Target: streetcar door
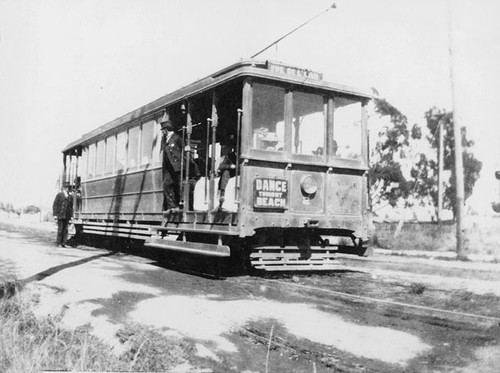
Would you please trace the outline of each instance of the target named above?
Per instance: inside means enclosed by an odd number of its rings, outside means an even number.
[[[81,178],[80,174],[82,153],[82,148],[77,148],[69,151],[63,154],[63,172],[61,176],[60,185],[64,183],[68,183],[70,187],[70,193],[73,198],[73,209],[75,214],[81,211]]]
[[[241,118],[242,92],[242,83],[237,81],[227,83],[210,91],[189,98],[166,108],[168,119],[174,123],[175,131],[182,139],[182,167],[180,174],[178,200],[181,209],[185,211],[206,211],[212,213],[220,211],[236,212],[237,206],[236,201],[237,187],[236,180],[239,143],[238,138],[238,124]],[[165,156],[163,162],[166,162]]]

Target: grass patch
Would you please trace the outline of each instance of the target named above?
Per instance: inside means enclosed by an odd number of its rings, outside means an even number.
[[[0,372],[11,373],[38,372],[44,370],[117,371],[168,371],[181,364],[187,363],[189,355],[192,351],[192,345],[184,340],[171,337],[167,338],[158,332],[138,325],[131,325],[119,331],[117,336],[125,349],[119,356],[107,345],[92,334],[90,328],[85,326],[72,330],[64,329],[61,324],[61,316],[38,318],[33,313],[31,303],[26,294],[22,293],[0,299]]]
[[[375,225],[376,227],[375,233],[372,238],[372,244],[378,247],[393,250],[404,250],[408,249],[412,250],[431,251],[446,251],[455,244],[454,226],[450,225],[439,226],[436,224],[431,224],[405,223],[397,235],[395,235],[398,223],[380,223]]]
[[[413,283],[410,287],[408,291],[411,294],[422,295],[426,288],[425,285],[418,283]]]
[[[398,223],[374,223],[375,229],[370,242],[373,246],[391,250],[412,250],[442,252],[456,250],[456,226],[451,222],[444,222],[440,225],[433,223],[426,223],[406,222],[396,236],[395,233],[397,229]],[[488,255],[492,257],[495,262],[500,261],[500,247],[498,243],[500,240],[500,217],[467,216],[464,223],[463,242],[467,254]]]

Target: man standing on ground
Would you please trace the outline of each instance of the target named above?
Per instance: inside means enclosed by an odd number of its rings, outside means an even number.
[[[71,196],[69,192],[69,183],[64,182],[61,190],[56,196],[53,205],[53,215],[57,220],[58,228],[56,242],[57,246],[65,247],[66,240],[67,236],[67,231],[69,222],[73,215],[73,202]]]

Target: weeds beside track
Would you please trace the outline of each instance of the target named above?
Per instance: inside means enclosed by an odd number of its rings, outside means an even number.
[[[192,347],[188,342],[174,338],[166,338],[158,332],[134,325],[121,329],[117,334],[124,352],[118,353],[91,333],[90,327],[84,326],[71,331],[61,325],[62,315],[37,318],[32,310],[33,306],[28,294],[11,292],[11,286],[2,285],[4,298],[0,300],[0,372],[11,373],[21,373],[38,372],[43,370],[116,371],[167,371],[186,361]]]

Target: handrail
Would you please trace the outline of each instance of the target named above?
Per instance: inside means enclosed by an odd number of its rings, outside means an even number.
[[[183,196],[184,204],[183,209],[184,213],[189,209],[190,201],[189,202],[190,193],[190,189],[189,180],[190,174],[191,152],[191,138],[192,130],[191,109],[191,105],[189,101],[187,104],[187,112],[186,127],[187,141],[186,145],[183,149],[186,154],[185,175],[183,189]]]
[[[235,191],[234,195],[235,203],[238,204],[239,202],[239,177],[238,179],[240,168],[239,160],[240,158],[240,141],[241,125],[243,112],[242,108],[237,110],[238,116],[237,126],[236,147],[236,154],[235,183]]]
[[[205,146],[206,144],[205,153],[205,189],[204,187],[205,196],[204,200],[206,205],[210,204],[209,203],[208,199],[209,193],[209,184],[208,182],[209,178],[208,179],[209,173],[209,158],[210,160],[209,154],[210,132],[210,130],[211,118],[207,118],[206,121],[206,141]]]

